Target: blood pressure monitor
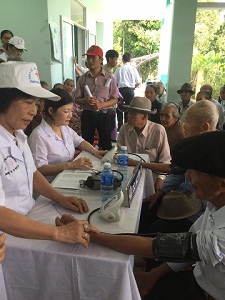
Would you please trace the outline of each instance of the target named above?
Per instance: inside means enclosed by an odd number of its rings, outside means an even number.
[[[120,218],[120,207],[122,204],[124,200],[124,196],[122,191],[121,190],[118,194],[113,196],[106,201],[101,207],[99,212],[99,216],[104,219],[110,222],[118,221]]]

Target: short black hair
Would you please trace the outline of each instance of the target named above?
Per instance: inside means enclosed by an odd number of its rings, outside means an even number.
[[[129,62],[131,60],[131,56],[130,53],[126,52],[127,53],[124,53],[122,58],[124,62]]]
[[[108,63],[109,59],[110,58],[114,58],[114,57],[118,58],[119,57],[119,53],[115,50],[111,49],[107,51],[105,55],[105,57]]]
[[[58,88],[55,89],[52,89],[51,92],[61,97],[62,98],[58,101],[54,101],[47,99],[45,101],[45,105],[44,109],[45,115],[46,117],[51,119],[52,121],[53,119],[51,115],[50,116],[48,109],[51,107],[55,113],[58,109],[59,108],[65,105],[73,103],[73,99],[71,95],[69,93],[62,89]]]
[[[37,97],[32,96],[21,91],[15,88],[0,88],[0,113],[4,113],[10,106],[12,103],[12,102],[23,99],[36,99]]]
[[[14,36],[12,32],[9,30],[5,30],[1,31],[0,37],[2,38],[4,35],[4,34],[9,33],[13,36],[12,37]]]

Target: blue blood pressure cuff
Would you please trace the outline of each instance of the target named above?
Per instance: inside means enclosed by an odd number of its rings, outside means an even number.
[[[152,249],[156,260],[168,262],[173,262],[192,263],[200,260],[198,253],[197,245],[196,240],[196,234],[189,232],[184,233],[157,233],[157,237],[153,240]]]

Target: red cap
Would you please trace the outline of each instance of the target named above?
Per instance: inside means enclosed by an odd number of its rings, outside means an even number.
[[[87,51],[85,54],[82,55],[91,55],[95,56],[96,55],[102,58],[103,58],[103,51],[100,47],[96,45],[92,45]]]

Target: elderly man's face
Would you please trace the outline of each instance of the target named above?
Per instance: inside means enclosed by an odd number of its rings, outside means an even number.
[[[191,169],[187,170],[186,175],[187,178],[190,182],[193,187],[196,197],[201,200],[206,200],[210,202],[218,196],[220,195],[220,188],[222,185],[222,179],[218,177],[199,171]]]
[[[128,125],[131,126],[135,127],[136,128],[143,128],[145,125],[147,121],[147,117],[146,119],[145,114],[137,112],[138,111],[133,110],[129,110],[128,115]]]
[[[180,93],[180,95],[183,105],[187,105],[190,100],[192,93],[190,91],[182,90]]]
[[[199,134],[202,133],[201,126],[197,121],[190,118],[185,118],[184,128],[185,134],[188,137],[194,136]]]

